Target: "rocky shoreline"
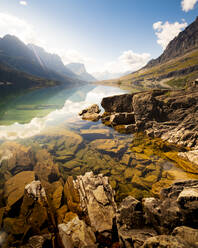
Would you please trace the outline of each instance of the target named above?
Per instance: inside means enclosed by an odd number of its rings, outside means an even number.
[[[40,181],[34,180],[25,185],[23,193],[17,203],[9,205],[1,211],[1,218],[3,230],[0,235],[0,241],[5,240],[1,247],[41,248],[50,247],[77,248],[81,247],[88,248],[100,247],[125,248],[140,248],[170,247],[181,248],[185,247],[193,248],[198,247],[198,205],[198,180],[191,180],[174,183],[171,187],[162,190],[159,198],[144,198],[140,201],[130,196],[124,199],[119,205],[115,203],[114,196],[114,192],[109,183],[108,178],[100,174],[95,176],[92,172],[88,172],[84,175],[79,176],[75,179],[71,176],[67,179],[66,183],[58,187],[53,195],[52,202],[47,192]],[[16,189],[15,194],[18,195],[20,190]]]
[[[92,108],[90,112],[89,108],[84,116],[82,113],[83,118],[88,120],[94,120],[91,118],[93,115],[95,121],[101,119],[104,124],[112,127],[121,132],[129,133],[140,132],[144,132],[149,136],[155,138],[160,138],[165,141],[176,144],[176,145],[186,147],[193,151],[182,152],[178,155],[198,165],[198,79],[187,84],[185,89],[179,90],[155,90],[136,93],[119,95],[103,98],[101,104],[105,111],[102,115],[101,115]]]

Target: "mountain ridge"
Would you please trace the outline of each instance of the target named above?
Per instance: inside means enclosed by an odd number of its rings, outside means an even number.
[[[58,81],[66,85],[71,83],[73,81],[73,85],[81,85],[86,83],[84,79],[74,73],[68,68],[64,65],[61,59],[58,55],[49,53],[45,51],[45,49],[32,44],[27,45],[17,37],[9,34],[0,39],[0,64],[7,67],[8,67],[10,71],[12,67],[14,71],[18,71],[20,72],[29,74],[29,76],[51,80]]]
[[[136,91],[152,88],[180,88],[185,87],[186,82],[191,81],[198,78],[198,18],[197,16],[196,20],[187,27],[181,32],[170,42],[165,50],[159,57],[148,62],[147,65],[140,69],[123,77],[114,80],[110,80],[99,82],[103,84],[117,85],[121,87]]]

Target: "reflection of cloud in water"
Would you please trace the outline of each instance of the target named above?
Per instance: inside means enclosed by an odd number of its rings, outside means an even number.
[[[65,102],[65,103],[62,109],[53,111],[46,116],[41,118],[33,118],[29,123],[25,124],[23,124],[15,123],[9,126],[0,126],[0,139],[5,139],[14,140],[18,138],[28,138],[38,134],[48,126],[51,125],[56,125],[60,124],[68,118],[74,115],[78,116],[77,115],[79,111],[89,106],[94,103],[100,103],[103,97],[109,96],[112,95],[124,93],[125,92],[117,88],[101,86],[98,86],[91,91],[87,93],[86,98],[84,101],[78,102],[73,102],[71,98]],[[74,96],[75,98],[75,93]]]

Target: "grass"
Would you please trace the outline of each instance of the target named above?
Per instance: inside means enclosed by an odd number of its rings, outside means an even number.
[[[175,77],[169,78],[165,78],[165,80],[159,80],[159,77],[166,75],[169,73],[177,71],[194,66],[194,65],[198,65],[198,49],[190,52],[184,55],[171,60],[162,64],[154,66],[151,68],[144,68],[125,76],[118,79],[103,81],[103,84],[117,85],[120,87],[125,87],[134,88],[140,90],[154,87],[158,86],[165,87],[165,86],[173,88],[179,88],[184,87],[187,81],[193,80],[198,77],[198,70],[193,72]]]

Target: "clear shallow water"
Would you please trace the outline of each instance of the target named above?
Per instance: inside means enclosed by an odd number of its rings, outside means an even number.
[[[87,85],[82,87],[70,89],[65,89],[60,87],[36,90],[14,98],[9,103],[4,109],[1,109],[0,128],[0,164],[1,162],[0,173],[1,177],[0,182],[1,193],[4,194],[5,184],[10,178],[25,170],[27,171],[34,170],[36,175],[45,174],[45,169],[39,168],[34,165],[40,163],[44,166],[47,161],[53,161],[53,166],[57,166],[64,181],[71,175],[75,176],[91,170],[95,173],[102,173],[109,176],[111,185],[116,191],[116,198],[118,201],[127,195],[132,195],[138,198],[157,194],[161,188],[167,186],[176,180],[191,178],[196,178],[197,176],[191,173],[187,173],[163,155],[163,151],[156,153],[152,148],[157,146],[151,141],[143,136],[136,138],[131,135],[120,134],[109,127],[104,126],[101,122],[91,122],[81,120],[77,113],[81,110],[95,103],[100,104],[103,97],[124,93],[126,92],[118,88],[102,86]],[[51,179],[46,177],[44,181],[48,180],[51,184]],[[155,141],[158,145],[159,141]]]
[[[62,123],[66,123],[67,119],[72,118],[78,118],[78,112],[83,109],[95,103],[100,104],[103,97],[124,93],[125,91],[113,87],[97,86],[89,85],[78,88],[66,89],[59,87],[43,89],[37,90],[18,97],[9,103],[9,104],[5,109],[4,114],[0,118],[0,139],[5,139],[14,140],[18,138],[26,138],[31,137],[39,133],[44,130],[50,126],[56,126]]]

